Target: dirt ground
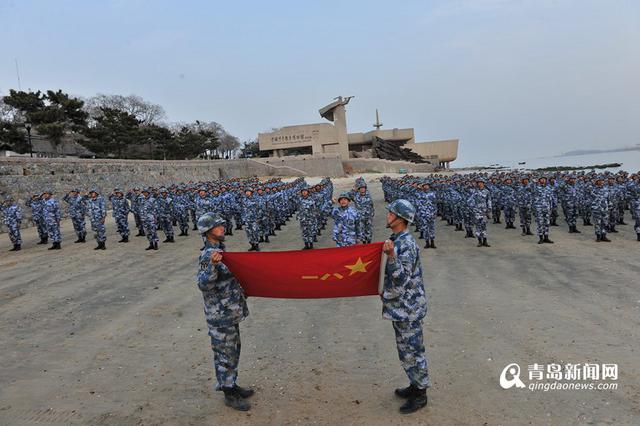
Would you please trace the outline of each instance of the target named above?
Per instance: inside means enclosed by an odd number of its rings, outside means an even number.
[[[622,226],[610,244],[595,244],[591,228],[580,227],[582,234],[568,234],[565,226],[551,229],[555,245],[537,245],[534,237],[521,237],[518,230],[505,230],[503,225],[489,225],[490,248],[477,248],[474,241],[438,221],[437,250],[423,250],[424,277],[431,304],[424,327],[432,381],[427,408],[407,417],[396,412],[402,401],[393,396],[393,389],[408,382],[398,362],[391,323],[382,319],[378,297],[319,300],[249,299],[250,317],[241,324],[242,348],[239,384],[256,387],[252,410],[244,414],[224,407],[222,394],[213,390],[212,355],[195,278],[200,237],[176,237],[176,244],[161,244],[158,252],[145,251],[146,239],[138,237],[128,244],[117,244],[113,219],[108,220],[107,251],[94,251],[95,242],[75,245],[70,222],[63,223],[63,251],[49,251],[37,245],[34,228],[24,230],[24,251],[10,254],[7,234],[0,237],[0,424],[175,425],[217,425],[356,424],[361,425],[638,424],[640,417],[640,267],[639,246],[631,226]],[[501,389],[498,379],[503,368],[514,361],[524,369],[521,378],[527,383],[527,364],[615,363],[619,364],[618,390],[553,390]],[[302,246],[298,224],[293,220],[263,250],[295,249]],[[389,233],[384,227],[384,207],[380,185],[371,178],[370,187],[376,202],[375,240],[383,240]],[[229,251],[246,250],[248,245],[243,231],[229,238]],[[324,232],[318,246],[331,247],[330,232]],[[341,179],[336,187],[351,185],[354,179]]]

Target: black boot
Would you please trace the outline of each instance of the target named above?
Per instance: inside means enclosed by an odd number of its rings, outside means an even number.
[[[229,233],[228,234],[229,236],[233,236],[233,232],[231,228],[229,228]]]
[[[306,250],[310,249],[309,245],[310,244],[306,242],[303,244],[305,244],[303,249],[301,250]]]
[[[491,247],[488,243],[487,238],[485,237],[483,237],[482,241],[482,245],[485,247]]]
[[[47,250],[57,250],[61,249],[61,243],[59,242],[54,242],[50,248]]]
[[[238,230],[242,230],[243,229],[241,224],[236,224],[236,228],[234,229]]]
[[[482,247],[483,245],[483,241],[482,237],[477,237],[478,241],[477,247]]]
[[[604,232],[601,236],[601,241],[604,242],[611,242],[611,240],[607,238],[605,233]]]
[[[640,233],[637,233],[637,241],[640,241]]]
[[[81,243],[86,243],[86,234],[83,234],[81,238],[81,242],[80,240]]]
[[[527,235],[526,231],[526,227],[522,227],[522,231],[521,236],[525,236]]]
[[[195,223],[192,229],[194,231],[198,230],[197,229],[197,225]]]
[[[548,235],[544,235],[544,243],[548,243],[552,244],[555,243],[551,240],[550,240]]]
[[[317,236],[314,236],[313,238],[313,242],[318,242]]]
[[[264,237],[262,236],[261,235],[259,239],[259,243],[265,242],[264,241]]]
[[[538,244],[543,244],[544,242],[544,237],[541,235],[540,234]]]
[[[431,246],[430,247],[430,242],[427,238],[426,243],[424,247],[425,249],[429,249]]]
[[[234,388],[229,389],[224,387],[223,390],[225,397],[225,405],[239,411],[248,411],[251,407],[250,403],[246,400],[240,396],[239,392]]]
[[[256,243],[255,246],[255,247],[254,251],[258,251],[258,252],[260,251],[259,244],[260,243]]]
[[[600,234],[596,234],[596,242],[600,242],[602,241],[601,236]]]
[[[173,235],[169,237],[169,242],[171,243],[175,243],[175,240]]]
[[[19,244],[14,244],[12,249],[8,250],[11,251],[20,251],[21,249],[21,245]]]
[[[266,235],[264,238],[264,242],[266,243],[270,243],[269,236],[270,235]]]
[[[144,250],[153,250],[154,248],[154,243],[152,242],[150,242],[148,247]]]
[[[414,388],[405,404],[402,405],[399,410],[401,414],[409,414],[417,411],[427,405],[428,401],[426,393],[426,389],[422,389]]]
[[[309,246],[310,249],[314,249],[313,244],[314,243],[310,243]]]
[[[467,228],[465,238],[472,238],[473,236],[472,231],[468,229]]]
[[[613,233],[617,233],[619,232],[615,229],[615,225],[611,225],[609,231],[609,232]]]
[[[281,225],[277,225],[275,228],[275,230],[280,231],[281,229]]]
[[[37,245],[43,245],[48,244],[48,238],[41,238],[39,242],[38,241]]]
[[[435,240],[434,239],[430,239],[430,245],[432,249],[436,249],[435,242]]]
[[[526,229],[526,235],[533,235],[533,234],[530,229],[530,226],[527,226]]]
[[[411,383],[408,387],[403,388],[399,388],[395,390],[395,395],[401,398],[405,398],[406,399],[410,397],[413,393],[414,391],[414,387]]]
[[[235,389],[241,398],[245,399],[250,397],[254,395],[254,390],[250,388],[244,388],[240,386],[236,385],[235,384]]]
[[[574,234],[575,233],[581,233],[581,231],[577,229],[577,225],[573,225]]]

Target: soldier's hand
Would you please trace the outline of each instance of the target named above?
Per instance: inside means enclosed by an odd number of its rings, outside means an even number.
[[[215,251],[212,253],[211,260],[214,265],[219,263],[222,259],[223,256],[222,253],[223,252]]]
[[[393,258],[395,256],[394,247],[394,243],[390,240],[386,240],[383,245],[383,251],[389,258]]]
[[[332,197],[331,199],[332,203],[335,203],[333,204],[337,203],[337,202],[336,198]]]

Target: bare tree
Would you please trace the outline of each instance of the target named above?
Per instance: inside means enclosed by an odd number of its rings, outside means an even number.
[[[162,106],[148,102],[139,96],[135,95],[124,96],[120,95],[111,95],[99,94],[86,100],[85,105],[86,110],[94,117],[101,115],[100,108],[106,107],[126,112],[136,117],[143,125],[156,124],[167,115]]]
[[[223,157],[227,158],[231,158],[236,150],[240,147],[240,143],[238,138],[228,133],[224,133],[226,134],[220,139],[220,148]]]

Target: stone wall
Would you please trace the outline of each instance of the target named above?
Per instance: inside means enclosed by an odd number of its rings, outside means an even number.
[[[340,153],[331,154],[320,154],[276,157],[260,158],[256,160],[274,166],[283,166],[290,167],[301,170],[308,176],[342,177],[346,175],[342,163]]]
[[[352,158],[346,161],[343,161],[344,168],[348,174],[353,174],[369,172],[392,173],[403,173],[434,172],[436,167],[432,164],[426,163],[416,163],[400,161],[393,161],[374,158]]]
[[[135,186],[158,186],[191,181],[201,181],[222,178],[238,178],[256,176],[260,177],[279,176],[284,177],[305,176],[305,172],[283,165],[271,165],[249,159],[227,160],[162,161],[140,160],[95,160],[59,158],[53,159],[16,157],[0,158],[0,196],[8,194],[17,199],[26,217],[30,219],[31,211],[23,205],[30,194],[39,193],[46,189],[50,189],[59,200],[70,190],[75,187],[85,191],[95,186],[104,194],[110,194],[114,188],[130,189]],[[22,226],[28,226],[31,220],[25,220]],[[62,203],[63,210],[66,214],[66,206]]]

